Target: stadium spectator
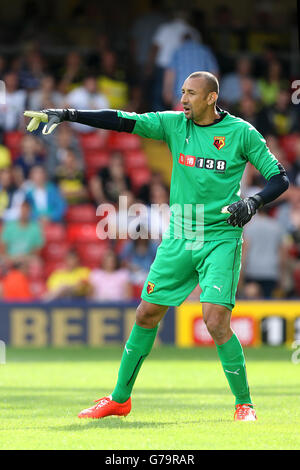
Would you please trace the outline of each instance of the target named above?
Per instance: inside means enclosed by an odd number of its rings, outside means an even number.
[[[260,97],[262,102],[265,106],[270,106],[274,104],[277,100],[280,90],[288,87],[288,82],[282,78],[282,68],[281,64],[277,59],[273,59],[267,64],[267,68],[263,77],[258,80],[258,85],[260,93]]]
[[[137,198],[147,205],[151,205],[150,194],[152,185],[156,184],[160,184],[165,186],[166,190],[169,191],[169,189],[166,185],[162,174],[160,171],[152,171],[150,181],[141,186],[138,192]]]
[[[18,130],[22,127],[23,123],[23,113],[25,109],[26,97],[26,91],[19,89],[18,77],[16,73],[12,72],[7,72],[4,76],[4,80],[6,88],[5,99],[5,104],[0,102],[0,126],[6,131],[11,131]]]
[[[253,282],[259,285],[262,291],[264,298],[269,299],[274,295],[275,289],[283,286],[286,269],[286,246],[284,242],[285,231],[278,221],[268,215],[268,209],[262,208],[251,222],[245,227],[244,234],[244,252],[243,256],[245,261],[242,277],[246,282]]]
[[[237,113],[241,118],[245,120],[251,124],[255,127],[258,128],[260,123],[258,117],[258,102],[252,96],[248,96],[246,95],[241,98],[238,104]]]
[[[297,107],[291,103],[289,90],[284,88],[277,91],[278,92],[275,103],[270,106],[267,106],[262,109],[259,119],[259,131],[265,136],[271,135],[281,137],[296,132],[300,132],[300,113]]]
[[[174,108],[179,104],[181,96],[181,91],[185,78],[196,70],[208,71],[218,76],[219,72],[218,62],[216,58],[208,46],[204,45],[193,39],[192,34],[187,32],[183,37],[182,44],[175,50],[169,63],[165,69],[163,83],[163,93],[164,103]]]
[[[59,93],[66,94],[76,87],[80,86],[81,83],[85,76],[86,72],[84,63],[82,57],[79,53],[75,51],[71,51],[63,62],[64,66],[60,73],[61,79],[58,86]]]
[[[129,230],[138,232],[138,226],[140,225],[141,219],[135,212],[132,214],[129,213],[129,209],[137,202],[132,192],[128,190],[125,190],[119,194],[118,205],[113,212],[108,213],[107,218],[109,238],[112,239],[123,239],[129,237]]]
[[[120,152],[113,152],[110,158],[108,166],[101,169],[98,174],[92,177],[89,184],[91,195],[96,205],[98,205],[104,201],[109,202],[117,203],[122,192],[126,190],[131,190],[131,181],[125,170],[123,154]]]
[[[300,137],[298,137],[297,141],[296,141],[294,146],[295,150],[295,158],[290,167],[287,173],[290,181],[294,186],[300,187]]]
[[[1,138],[0,141],[0,171],[10,166],[11,164],[11,153],[9,149],[3,145],[1,143]]]
[[[242,77],[240,82],[241,92],[241,99],[246,98],[244,97],[252,98],[255,96],[256,90],[256,82],[254,78],[252,77]]]
[[[78,163],[76,156],[71,148],[66,149],[63,160],[56,170],[55,177],[55,181],[61,193],[65,199],[68,205],[76,204],[80,204],[88,201],[89,197],[87,187],[87,182],[83,171]]]
[[[101,69],[102,63],[102,56],[105,51],[111,50],[111,39],[106,31],[102,29],[95,37],[94,46],[90,54],[87,59],[87,66],[89,70],[98,71]]]
[[[25,193],[23,189],[16,184],[13,173],[12,168],[5,168],[0,173],[0,218],[7,221],[11,220],[15,220],[19,217],[20,213],[21,205],[25,197]]]
[[[0,285],[0,296],[2,301],[13,302],[24,302],[33,300],[33,295],[31,290],[29,278],[26,274],[26,270],[24,264],[18,262],[14,262],[11,268],[6,273],[2,279]]]
[[[105,97],[108,103],[107,108],[116,109],[128,109],[130,96],[129,95],[128,77],[126,77],[125,71],[118,67],[117,55],[112,49],[105,49],[101,56],[101,73],[97,80],[98,85]]]
[[[238,298],[242,300],[256,300],[263,299],[263,295],[261,287],[257,282],[247,282],[243,287],[242,292],[239,288],[238,291]]]
[[[118,258],[114,251],[110,250],[105,253],[101,266],[101,268],[92,270],[90,274],[89,281],[92,288],[91,291],[91,299],[97,301],[125,301],[132,298],[132,288],[130,282],[130,274],[128,270],[120,267],[119,259]]]
[[[169,65],[175,50],[179,47],[182,42],[184,35],[189,34],[193,40],[200,40],[201,38],[197,30],[188,23],[187,12],[182,10],[174,12],[170,20],[160,25],[155,32],[152,40],[152,44],[149,55],[148,63],[146,67],[147,76],[153,76],[154,80],[152,104],[153,111],[165,110],[165,106],[163,102],[162,95],[164,72]]]
[[[84,169],[84,161],[77,133],[66,123],[62,123],[58,128],[54,137],[54,139],[48,139],[44,138],[43,141],[47,149],[47,157],[45,160],[45,166],[50,179],[55,177],[56,170],[59,165],[61,165],[64,160],[65,156],[69,149],[71,149],[76,157],[77,163],[79,168],[83,171]]]
[[[151,233],[151,238],[154,240],[161,240],[163,234],[169,225],[170,217],[169,198],[169,194],[168,190],[164,184],[158,183],[152,183],[150,190],[150,206],[148,206],[148,228]]]
[[[65,98],[65,106],[77,109],[99,109],[108,108],[109,104],[107,99],[104,94],[100,93],[97,81],[95,77],[91,75],[85,77],[82,86],[80,86],[71,91]],[[87,133],[94,129],[88,126],[86,126],[76,123],[71,123],[71,126],[77,131],[83,133]]]
[[[300,188],[296,186],[290,186],[288,193],[288,199],[278,207],[275,213],[275,218],[285,229],[288,235],[286,241],[288,255],[287,258],[287,267],[285,275],[285,285],[286,297],[294,297],[296,294],[295,272],[300,268],[300,194]],[[298,289],[298,297],[299,295],[299,287]]]
[[[242,56],[236,61],[235,71],[228,74],[221,80],[220,89],[220,93],[219,97],[220,101],[224,106],[229,108],[233,105],[237,104],[242,98],[245,93],[245,89],[247,86],[248,90],[251,83],[252,85],[252,95],[253,99],[258,100],[260,96],[258,86],[256,82],[252,76],[252,63],[250,59],[246,56]],[[249,96],[248,92],[246,96]]]
[[[297,293],[299,298],[300,288],[300,232],[300,188],[297,186],[293,186],[289,191],[289,201],[286,202],[279,207],[276,213],[276,217],[280,223],[284,224],[288,232],[287,247],[289,255],[287,258],[287,262],[288,266],[286,275],[287,297],[294,297]]]
[[[28,133],[22,138],[21,145],[21,154],[15,159],[14,165],[22,168],[24,179],[27,179],[32,168],[37,165],[43,165],[44,161],[44,157],[43,152],[44,150],[42,144],[37,137],[36,137]]]
[[[55,184],[51,182],[47,179],[47,175],[44,168],[38,165],[32,168],[30,172],[30,177],[28,182],[26,185],[26,199],[29,203],[32,209],[33,218],[38,219],[44,223],[49,221],[54,222],[62,222],[66,209],[66,202],[60,191]]]
[[[132,284],[137,288],[142,288],[143,285],[147,277],[148,272],[156,254],[157,247],[157,243],[149,239],[139,238],[135,240],[129,240],[124,246],[120,254],[120,258],[124,267],[130,270],[130,279]]]
[[[44,58],[40,52],[34,47],[31,46],[25,50],[21,57],[20,57],[18,74],[21,88],[30,91],[39,88],[41,80],[44,75],[45,71],[45,62]]]
[[[137,17],[131,28],[131,50],[138,68],[137,70],[140,80],[144,80],[145,76],[145,67],[147,64],[147,59],[149,55],[153,36],[158,28],[166,19],[165,15],[161,9],[161,4],[160,0],[151,0],[149,3],[149,10]]]
[[[3,80],[7,65],[7,62],[5,57],[3,56],[5,55],[0,55],[0,79]]]
[[[28,106],[33,110],[37,110],[49,108],[56,108],[61,107],[63,100],[63,95],[56,90],[55,85],[55,78],[49,74],[42,77],[39,87],[30,94],[28,101]]]
[[[281,225],[281,226],[285,227],[286,231],[291,234],[295,231],[297,231],[300,226],[300,188],[296,186],[290,186],[288,193],[288,198],[283,204],[279,206],[275,214],[276,218]]]
[[[4,130],[2,126],[1,128],[1,122],[0,125],[0,145],[3,150],[4,144],[3,146],[4,138]],[[1,87],[1,83],[0,85]]]
[[[151,0],[149,6],[149,10],[137,17],[132,26],[131,33],[131,42],[130,46],[137,80],[141,90],[142,112],[146,111],[150,109],[149,97],[151,94],[152,82],[151,77],[147,76],[146,69],[147,71],[147,62],[150,52],[153,36],[158,27],[167,19],[164,13],[161,9],[161,4],[160,0]]]
[[[19,166],[13,165],[11,168],[12,173],[13,177],[13,181],[17,188],[23,189],[23,187],[22,187],[26,180],[25,180],[23,171],[21,167]]]
[[[213,34],[213,41],[218,52],[218,56],[224,64],[226,72],[226,65],[228,68],[228,51],[231,50],[238,51],[240,48],[241,34],[243,29],[239,19],[236,15],[236,13],[229,2],[217,4],[212,10]]]
[[[279,161],[285,168],[288,171],[291,165],[290,161],[286,158],[286,153],[283,148],[280,142],[280,138],[276,137],[272,135],[266,135],[266,140],[268,147],[269,145],[270,150],[276,157]],[[282,195],[283,198],[283,196],[286,198],[288,194],[288,191],[286,195]]]
[[[79,256],[75,250],[70,250],[67,255],[65,261],[66,265],[65,269],[59,269],[52,272],[47,281],[47,286],[48,292],[44,295],[44,300],[49,301],[60,298],[68,298],[66,299],[85,297],[90,294],[90,287],[88,282],[90,274],[90,269],[80,265]]]
[[[43,247],[44,241],[43,233],[39,221],[31,219],[31,208],[27,201],[25,201],[21,204],[20,215],[17,220],[4,221],[1,237],[1,249],[2,253],[8,260],[17,261],[28,261],[32,255],[39,254],[42,247]]]

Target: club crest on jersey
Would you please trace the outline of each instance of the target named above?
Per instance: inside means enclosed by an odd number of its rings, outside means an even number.
[[[219,150],[225,146],[225,136],[215,136],[214,139],[213,145]]]
[[[147,293],[150,294],[153,292],[155,285],[155,284],[149,281],[147,287]]]

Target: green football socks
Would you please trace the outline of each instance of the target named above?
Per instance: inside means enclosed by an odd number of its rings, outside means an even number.
[[[232,337],[225,343],[221,345],[216,345],[217,349],[222,365],[225,374],[232,392],[235,397],[235,404],[252,404],[247,378],[246,372],[245,359],[242,347],[235,333],[233,333]]]
[[[129,399],[137,376],[144,360],[150,352],[154,343],[158,328],[158,326],[152,329],[143,328],[134,323],[134,325],[129,338],[125,346],[123,353],[116,386],[112,394],[112,400],[117,402],[122,403]]]

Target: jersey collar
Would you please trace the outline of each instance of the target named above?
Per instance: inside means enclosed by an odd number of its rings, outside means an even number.
[[[220,118],[215,119],[211,124],[204,125],[200,125],[196,123],[193,120],[193,124],[199,127],[207,127],[212,126],[219,123],[220,122],[228,115],[228,112],[223,110],[217,106],[216,105],[216,110],[221,114]]]

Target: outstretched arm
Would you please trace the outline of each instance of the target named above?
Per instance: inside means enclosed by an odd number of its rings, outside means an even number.
[[[155,112],[140,114],[117,110],[112,110],[108,109],[102,110],[86,110],[64,109],[47,109],[40,111],[25,111],[24,115],[31,118],[27,130],[31,132],[37,129],[41,123],[45,123],[43,130],[43,134],[47,135],[53,132],[57,125],[64,121],[68,121],[75,122],[98,128],[122,132],[126,132],[136,134],[140,136],[157,140],[166,140],[167,136],[165,130],[164,121],[171,119],[173,123],[178,117],[178,113],[170,112],[165,113]]]
[[[37,129],[42,122],[46,124],[43,129],[43,134],[47,135],[53,132],[54,130],[61,122],[66,121],[76,122],[90,126],[105,129],[131,133],[135,127],[136,121],[135,119],[125,118],[118,115],[118,111],[112,110],[86,110],[64,109],[47,109],[39,112],[35,111],[25,111],[24,115],[31,118],[31,119],[26,129],[31,132]]]

